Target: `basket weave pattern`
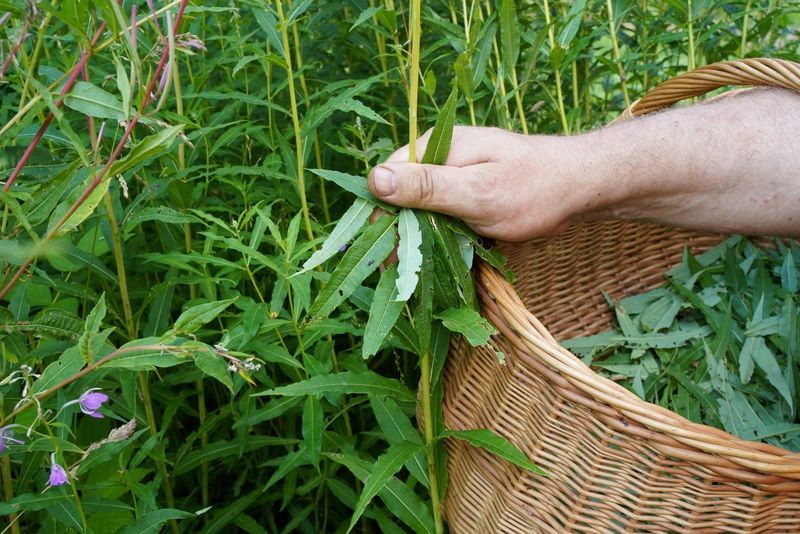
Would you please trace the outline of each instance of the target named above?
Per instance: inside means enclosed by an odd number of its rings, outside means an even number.
[[[445,513],[452,531],[470,533],[508,532],[800,532],[800,455],[770,445],[742,440],[720,430],[691,422],[667,410],[645,402],[617,384],[598,376],[555,340],[596,333],[611,328],[613,316],[599,290],[617,299],[663,285],[663,273],[680,261],[685,246],[698,253],[718,243],[723,237],[647,224],[614,221],[576,224],[555,239],[501,245],[518,279],[513,288],[498,272],[482,263],[477,270],[477,284],[483,313],[501,333],[494,339],[508,361],[502,366],[491,349],[473,349],[463,342],[454,344],[443,374],[445,423],[451,429],[490,428],[511,441],[548,472],[548,476],[535,476],[456,439],[447,441],[449,482]],[[776,60],[748,60],[712,65],[665,82],[625,113],[635,116],[727,84],[774,85],[800,90],[800,65]]]

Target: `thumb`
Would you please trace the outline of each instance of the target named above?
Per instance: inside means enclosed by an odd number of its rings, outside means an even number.
[[[470,171],[459,167],[399,162],[387,162],[373,168],[368,177],[368,186],[371,193],[379,199],[388,203],[404,207],[428,209],[456,216],[463,216],[469,207]]]

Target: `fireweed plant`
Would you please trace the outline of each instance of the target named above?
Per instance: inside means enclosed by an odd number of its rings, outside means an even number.
[[[696,65],[743,56],[797,57],[798,2],[671,2],[461,0],[242,1],[238,2],[67,0],[60,2],[0,1],[0,466],[3,530],[9,532],[218,532],[232,528],[247,532],[443,532],[441,503],[447,487],[445,439],[464,439],[529,469],[536,469],[515,447],[480,429],[454,433],[443,424],[441,370],[452,343],[491,344],[492,328],[478,316],[470,268],[474,261],[503,262],[458,221],[422,211],[392,208],[369,196],[364,174],[406,141],[414,160],[419,127],[435,126],[423,161],[444,162],[454,124],[494,125],[523,132],[571,134],[607,122],[652,85]]]

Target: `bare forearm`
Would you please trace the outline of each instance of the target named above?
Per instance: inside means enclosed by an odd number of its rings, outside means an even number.
[[[576,209],[577,216],[595,216],[647,220],[681,226],[725,232],[800,236],[800,95],[783,90],[769,89],[743,94],[711,104],[694,106],[662,113],[609,127],[575,138],[576,147],[570,148],[583,155],[576,160],[576,172],[585,177],[584,192]]]

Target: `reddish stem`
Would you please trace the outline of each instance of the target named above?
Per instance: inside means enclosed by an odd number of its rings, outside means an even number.
[[[136,125],[142,116],[142,111],[139,111],[127,125],[122,137],[104,166],[54,227],[48,232],[41,244],[48,242],[80,207],[103,180],[108,171],[118,157]],[[150,103],[152,92],[168,58],[168,46],[165,46],[161,59],[149,82],[142,106],[142,110]],[[14,274],[9,282],[0,292],[0,301],[4,298],[35,259],[35,253],[25,261]],[[175,36],[188,0],[182,0],[174,27]]]
[[[27,36],[28,30],[30,26],[30,22],[26,19],[22,30],[19,38],[15,45],[12,48],[7,59],[0,68],[0,81],[4,78],[5,74],[10,66],[12,60],[15,55],[20,48],[24,40]]]
[[[143,345],[120,348],[97,361],[89,365],[78,372],[64,379],[48,389],[34,396],[37,401],[44,400],[60,389],[72,383],[93,371],[109,361],[121,355],[133,352],[156,350],[164,352],[180,352],[186,350],[176,346],[158,344],[151,345]],[[30,402],[22,405],[3,418],[0,422],[3,425],[34,404]]]
[[[106,23],[104,20],[93,36],[88,49],[82,54],[80,59],[73,69],[67,81],[59,93],[60,98],[54,103],[56,108],[60,108],[63,103],[63,98],[71,89],[84,68],[93,48],[99,40],[106,27]],[[42,124],[13,171],[9,177],[4,187],[4,191],[7,192],[22,170],[55,116],[54,111],[50,112]]]

